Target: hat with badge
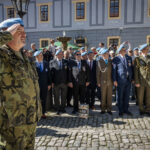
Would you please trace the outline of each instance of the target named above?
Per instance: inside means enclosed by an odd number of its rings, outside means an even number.
[[[133,51],[138,50],[140,49],[137,47],[136,46],[133,50]]]
[[[117,50],[116,53],[119,53],[124,47],[125,49],[125,45],[126,44],[122,43]]]
[[[81,47],[80,50],[85,50],[85,47]]]
[[[150,45],[146,44],[144,44],[140,46],[139,51],[141,51]]]
[[[33,56],[35,57],[42,53],[42,50],[41,50],[34,52],[34,55]]]
[[[80,54],[82,55],[80,56],[84,56],[88,54],[87,52],[84,52]]]
[[[101,48],[99,47],[95,50],[98,52],[99,52]]]
[[[78,50],[77,49],[74,53],[75,56],[77,52],[81,52]]]
[[[94,52],[90,50],[90,51],[87,52],[88,55],[93,53]]]
[[[20,18],[11,18],[9,19],[8,19],[0,23],[0,29],[7,28],[15,24],[19,24],[23,26],[24,26],[23,20]]]
[[[102,55],[108,52],[108,49],[106,48],[102,48],[100,52],[101,56]]]
[[[63,49],[58,49],[55,54],[56,56],[63,51],[61,50]]]

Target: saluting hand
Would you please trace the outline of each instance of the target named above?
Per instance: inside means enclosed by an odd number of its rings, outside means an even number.
[[[20,24],[15,24],[13,25],[6,30],[6,31],[10,32],[12,36],[17,32],[19,27],[20,27]]]

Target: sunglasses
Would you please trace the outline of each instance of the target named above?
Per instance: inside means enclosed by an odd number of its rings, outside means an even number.
[[[80,56],[82,54],[77,54],[75,55]]]

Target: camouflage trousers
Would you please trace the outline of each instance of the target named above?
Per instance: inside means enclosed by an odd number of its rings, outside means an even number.
[[[24,125],[13,127],[10,128],[2,131],[1,134],[2,139],[4,139],[6,143],[5,148],[4,150],[34,150],[35,136],[36,128],[36,124],[31,124],[33,125]]]

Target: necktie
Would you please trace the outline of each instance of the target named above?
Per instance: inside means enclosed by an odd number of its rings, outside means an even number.
[[[80,70],[80,62],[78,62],[78,67]]]
[[[62,61],[59,61],[59,68],[62,69]]]
[[[43,69],[43,65],[44,64],[40,63],[40,70],[42,73]]]
[[[92,71],[92,61],[90,61],[90,68]]]
[[[106,64],[108,64],[108,60],[106,59],[104,60]]]

